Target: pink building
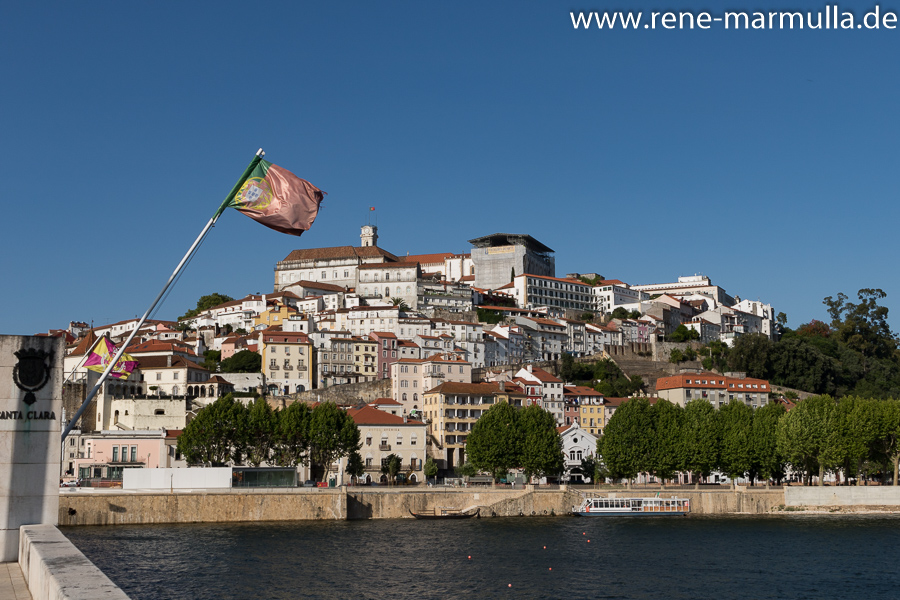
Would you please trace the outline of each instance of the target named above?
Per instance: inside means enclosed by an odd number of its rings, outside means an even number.
[[[137,431],[104,431],[92,436],[86,436],[85,448],[83,456],[75,460],[75,471],[79,479],[88,480],[96,487],[117,487],[122,485],[122,471],[127,468],[161,468],[182,467],[186,465],[176,447],[177,439],[181,434],[181,430],[142,430]]]
[[[370,339],[376,341],[378,345],[376,352],[377,368],[376,379],[388,379],[391,375],[391,365],[398,360],[398,338],[393,332],[373,332],[369,334]]]

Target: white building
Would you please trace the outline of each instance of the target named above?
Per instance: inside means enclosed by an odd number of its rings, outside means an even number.
[[[521,274],[514,277],[512,289],[507,291],[515,298],[517,305],[521,308],[533,308],[541,306],[545,306],[582,311],[593,311],[592,290],[591,286],[577,279],[564,279],[553,277],[528,274]]]
[[[597,313],[604,314],[612,313],[618,307],[624,307],[637,304],[650,298],[649,294],[636,289],[632,289],[629,285],[617,279],[604,280],[591,287],[592,306],[591,310]]]
[[[562,443],[565,469],[562,480],[570,482],[582,482],[593,477],[592,473],[582,473],[582,460],[596,455],[596,451],[598,438],[581,428],[576,420],[570,425],[560,426],[558,430]]]

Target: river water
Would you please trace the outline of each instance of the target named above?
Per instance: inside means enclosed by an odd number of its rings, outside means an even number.
[[[786,515],[758,517],[573,518],[495,518],[454,521],[387,520],[233,524],[158,525],[61,528],[62,532],[134,600],[191,599],[276,599],[303,598],[348,599],[540,598],[591,599],[818,599],[867,600],[900,598],[900,517],[859,515],[841,516]]]

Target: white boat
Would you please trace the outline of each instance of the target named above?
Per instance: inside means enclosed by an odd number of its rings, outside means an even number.
[[[573,514],[579,516],[684,516],[690,513],[689,500],[681,498],[637,497],[616,498],[598,497],[586,497],[580,506],[573,508]]]

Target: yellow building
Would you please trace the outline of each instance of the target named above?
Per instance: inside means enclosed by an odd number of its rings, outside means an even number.
[[[430,431],[435,459],[443,462],[443,468],[451,468],[465,463],[465,447],[467,435],[483,413],[499,402],[507,402],[516,407],[521,407],[528,396],[521,388],[506,382],[476,383],[446,382],[424,393],[424,411],[426,419],[430,422]]]
[[[313,388],[311,379],[312,367],[312,345],[306,333],[297,332],[284,332],[276,329],[263,331],[260,335],[260,352],[262,356],[262,372],[265,374],[270,393],[287,394],[309,390]]]
[[[266,310],[253,318],[254,328],[264,325],[265,327],[280,326],[292,316],[298,315],[298,310],[293,307],[285,305],[276,305],[270,307]]]
[[[374,381],[377,376],[377,354],[378,342],[366,337],[352,336],[354,367],[357,382],[363,382]]]

